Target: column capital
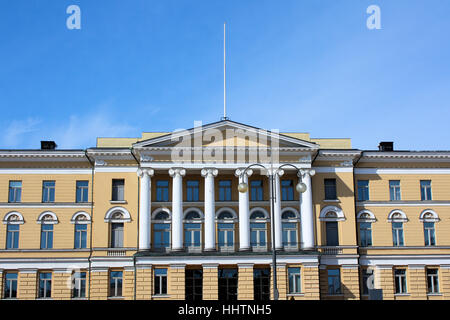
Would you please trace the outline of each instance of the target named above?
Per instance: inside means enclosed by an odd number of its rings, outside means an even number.
[[[201,175],[204,177],[208,177],[206,176],[212,175],[214,177],[218,175],[218,169],[214,168],[205,168],[201,170]]]
[[[137,171],[137,175],[141,178],[145,176],[146,175],[150,176],[151,178],[154,174],[154,170],[152,169],[144,168],[146,169],[139,168]]]
[[[313,169],[300,169],[299,173],[298,171],[298,176],[305,177],[307,175],[309,175],[311,177],[315,175],[316,171]]]
[[[284,171],[283,169],[275,168],[270,169],[270,168],[264,171],[267,171],[265,172],[266,176],[277,175],[280,177],[284,175]]]
[[[181,177],[185,176],[186,172],[187,171],[183,168],[173,168],[169,169],[169,175],[172,177],[174,177],[178,175],[183,176]]]
[[[245,170],[245,168],[238,168],[237,170],[236,168],[235,175],[236,177],[240,177],[241,175]],[[245,174],[248,177],[252,175],[253,174],[253,170],[252,169],[248,169]]]

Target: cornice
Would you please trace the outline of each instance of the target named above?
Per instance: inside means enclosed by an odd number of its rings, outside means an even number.
[[[426,162],[430,161],[439,162],[450,162],[450,151],[394,151],[386,152],[368,151],[364,151],[360,160],[360,162],[375,162],[379,161],[386,162],[406,161],[421,162]]]

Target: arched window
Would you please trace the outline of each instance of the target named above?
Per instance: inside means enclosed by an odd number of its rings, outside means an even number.
[[[293,208],[285,208],[281,210],[282,226],[282,238],[283,248],[288,251],[296,250],[298,249],[299,229],[299,214],[297,210]]]
[[[40,248],[43,249],[52,249],[53,247],[53,237],[54,225],[58,223],[58,220],[56,215],[52,212],[48,211],[49,212],[45,212],[41,213],[37,220],[38,224],[41,224],[41,241]]]
[[[229,208],[220,208],[216,213],[217,226],[218,240],[218,246],[220,251],[234,251],[234,247],[235,243],[234,239],[235,235],[235,223],[237,220],[237,214],[233,209]]]
[[[203,214],[200,209],[196,208],[190,208],[185,210],[184,215],[184,244],[188,251],[201,251],[202,241],[202,228]]]
[[[390,212],[388,216],[388,222],[392,223],[393,245],[396,246],[404,246],[404,234],[403,223],[408,221],[406,214],[403,211],[395,209]]]
[[[7,225],[6,250],[7,249],[18,249],[19,247],[19,242],[20,224],[23,224],[24,222],[23,216],[20,213],[16,212],[11,212],[7,214],[6,214],[4,218],[3,223]]]
[[[441,221],[440,220],[438,215],[435,211],[428,209],[423,211],[420,215],[419,219],[423,222],[424,230],[425,246],[432,246],[436,245],[435,226],[435,222]]]
[[[154,250],[159,251],[167,251],[170,249],[171,241],[171,213],[169,209],[165,208],[160,208],[155,210],[152,214],[153,238],[152,244]]]
[[[365,247],[372,246],[372,223],[376,221],[376,219],[374,215],[371,211],[367,210],[361,210],[357,215],[357,220],[359,227],[359,234],[360,246]]]
[[[90,215],[85,212],[76,212],[72,217],[71,221],[74,225],[74,249],[83,249],[87,248],[87,230],[88,226],[91,222]]]
[[[108,222],[110,225],[110,248],[124,248],[124,223],[131,221],[131,217],[129,211],[122,207],[113,207],[106,212],[105,218],[105,222]]]
[[[267,251],[267,222],[269,218],[269,214],[265,209],[261,208],[254,208],[250,210],[250,237],[252,249],[255,251]]]

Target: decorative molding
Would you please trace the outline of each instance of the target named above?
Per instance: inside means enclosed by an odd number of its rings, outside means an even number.
[[[207,176],[211,176],[216,177],[218,174],[218,169],[214,168],[205,168],[201,170],[201,176],[206,178]]]
[[[169,170],[169,175],[172,177],[176,177],[174,176],[180,175],[182,177],[186,175],[186,170],[183,168],[172,168],[170,169]]]

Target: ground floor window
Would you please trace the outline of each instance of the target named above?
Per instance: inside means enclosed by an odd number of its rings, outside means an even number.
[[[17,298],[17,284],[18,274],[15,272],[7,272],[4,277],[4,291],[3,298],[8,299],[12,299]]]
[[[406,270],[404,269],[397,269],[394,271],[395,283],[395,292],[396,294],[400,294],[407,293],[407,287]]]
[[[438,269],[427,269],[427,285],[428,293],[439,293],[439,284],[438,273]]]
[[[301,293],[301,279],[300,268],[296,268],[292,267],[288,269],[289,285],[289,293],[293,294],[300,293]]]
[[[51,297],[52,277],[52,273],[50,272],[43,272],[39,274],[39,283],[38,298],[49,298]]]
[[[237,300],[238,276],[238,270],[233,268],[234,269],[219,269],[219,289],[218,287],[219,295],[219,300],[224,301],[233,301]]]
[[[253,274],[254,272],[254,300],[270,300],[270,269],[268,268],[255,268]]]
[[[185,299],[189,301],[197,301],[202,300],[202,296],[203,286],[202,287],[203,279],[203,271],[199,269],[186,269],[185,274]]]
[[[154,294],[157,295],[163,295],[167,294],[167,269],[155,269],[154,274]]]
[[[75,272],[73,275],[73,281],[72,298],[85,298],[86,296],[86,272]]]
[[[328,294],[331,295],[341,294],[341,287],[340,270],[338,269],[328,269]]]
[[[110,285],[109,296],[112,297],[121,297],[122,295],[123,274],[123,272],[121,271],[111,271],[110,274]]]

